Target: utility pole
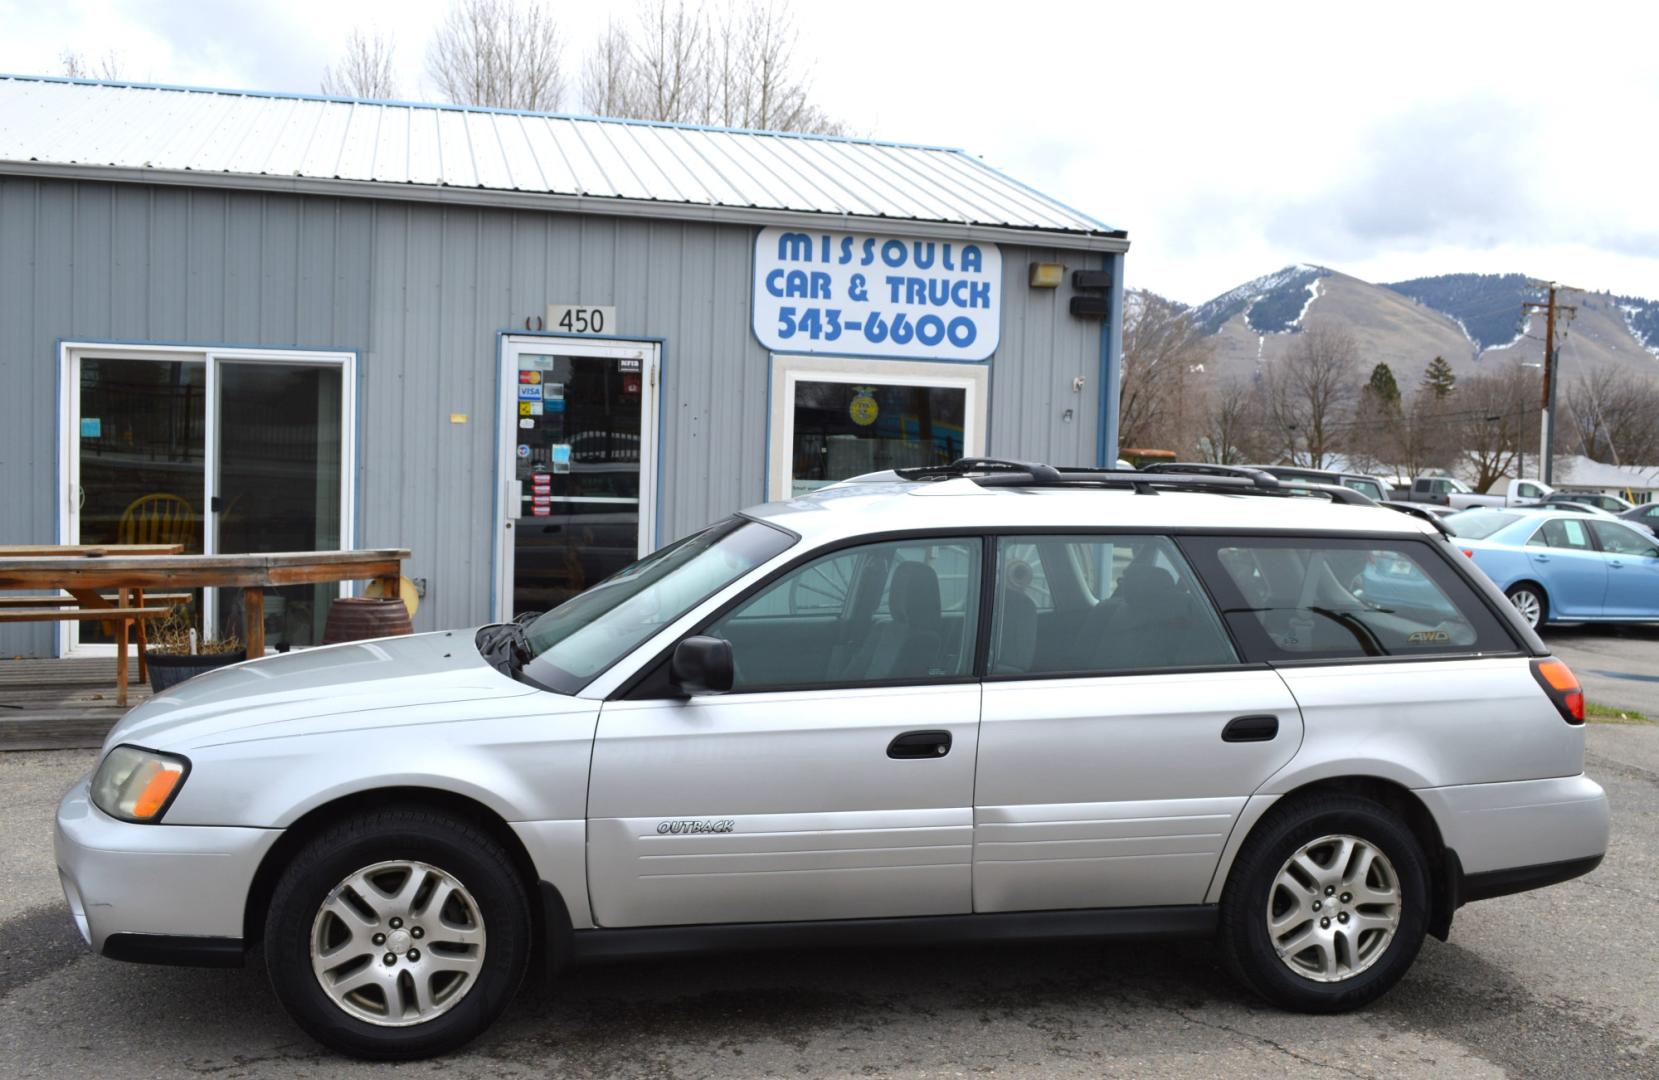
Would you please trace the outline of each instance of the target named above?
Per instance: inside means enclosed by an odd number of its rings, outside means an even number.
[[[1557,294],[1569,288],[1553,282],[1528,282],[1535,287],[1547,289],[1548,302],[1526,302],[1522,304],[1523,317],[1528,318],[1540,309],[1546,313],[1546,328],[1542,374],[1540,448],[1540,479],[1547,485],[1553,482],[1553,438],[1557,383],[1557,365],[1556,328],[1559,312],[1569,319],[1576,315],[1576,306],[1557,304]]]

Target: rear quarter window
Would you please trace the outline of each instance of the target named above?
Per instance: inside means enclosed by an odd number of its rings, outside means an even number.
[[[1183,539],[1182,544],[1218,602],[1225,620],[1251,661],[1329,660],[1513,652],[1518,646],[1509,631],[1468,583],[1427,542],[1410,539],[1206,537]]]

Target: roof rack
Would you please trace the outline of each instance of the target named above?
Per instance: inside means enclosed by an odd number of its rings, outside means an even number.
[[[1314,493],[1348,505],[1375,506],[1375,502],[1362,493],[1334,485],[1303,483],[1284,484],[1263,471],[1229,466],[1194,466],[1203,472],[1179,472],[1166,463],[1146,470],[1061,467],[1010,459],[976,457],[960,459],[948,465],[894,469],[896,476],[908,481],[936,481],[966,478],[983,487],[1040,488],[1130,488],[1140,494],[1155,495],[1163,491],[1178,491],[1292,497]]]

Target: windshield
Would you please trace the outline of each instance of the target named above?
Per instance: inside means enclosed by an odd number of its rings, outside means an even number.
[[[675,621],[705,599],[790,547],[795,539],[784,531],[736,516],[657,551],[530,622],[525,629],[527,650],[534,658],[525,666],[525,674],[538,684],[561,693],[575,694],[593,679],[669,623]]]
[[[1519,519],[1519,515],[1484,509],[1473,509],[1449,515],[1442,520],[1455,537],[1467,539],[1485,539],[1510,524]]]

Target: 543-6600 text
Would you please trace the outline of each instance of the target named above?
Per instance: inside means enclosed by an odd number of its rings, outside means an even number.
[[[900,312],[888,319],[879,312],[868,312],[861,318],[848,319],[840,308],[781,306],[778,310],[780,338],[786,340],[799,335],[818,341],[834,342],[846,335],[860,335],[868,342],[878,344],[888,341],[901,345],[915,341],[928,346],[936,345],[948,339],[951,345],[960,348],[972,345],[979,331],[973,320],[962,315],[947,320],[936,314],[925,314],[913,319],[906,313]]]

